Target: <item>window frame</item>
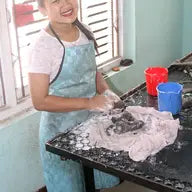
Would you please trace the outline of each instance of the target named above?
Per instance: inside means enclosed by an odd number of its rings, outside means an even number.
[[[28,96],[24,98],[18,102],[17,99],[15,87],[14,70],[12,65],[11,44],[11,39],[9,35],[9,28],[8,24],[9,18],[9,13],[6,7],[6,1],[8,0],[1,0],[0,13],[0,53],[2,73],[3,75],[4,89],[6,97],[6,106],[0,108],[0,123],[4,123],[13,118],[16,117],[20,116],[21,114],[25,114],[30,111],[34,111],[30,97]],[[102,64],[98,66],[98,71],[105,73],[109,71],[113,67],[118,66],[120,62],[123,57],[123,6],[124,0],[117,0],[118,4],[118,15],[117,19],[119,36],[118,34],[119,42],[119,57],[115,58],[112,60]]]
[[[109,61],[106,63],[104,63],[100,66],[98,66],[98,71],[103,72],[101,73],[106,73],[110,71],[113,67],[118,66],[119,66],[120,62],[123,58],[124,57],[123,52],[123,44],[124,40],[123,35],[124,37],[123,33],[124,29],[123,22],[123,10],[124,0],[118,0],[118,16],[117,20],[118,18],[117,24],[118,22],[118,31],[119,35],[118,36],[119,44],[119,48],[118,53],[119,51],[119,57],[112,59],[114,60]]]

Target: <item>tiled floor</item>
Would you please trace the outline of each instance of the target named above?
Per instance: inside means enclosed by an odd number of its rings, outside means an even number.
[[[136,185],[136,184],[130,182],[124,181],[123,183],[118,186],[111,189],[105,190],[102,192],[156,192],[154,191],[149,189],[141,186],[140,185]]]

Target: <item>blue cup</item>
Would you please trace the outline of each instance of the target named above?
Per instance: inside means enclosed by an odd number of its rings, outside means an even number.
[[[182,107],[182,93],[183,87],[181,84],[174,82],[169,82],[165,83],[161,83],[157,86],[158,98],[158,110],[161,111],[168,111],[172,113],[174,115],[178,114],[181,111]]]

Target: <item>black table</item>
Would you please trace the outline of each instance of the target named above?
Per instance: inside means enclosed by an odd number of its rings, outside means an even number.
[[[46,143],[46,149],[50,152],[82,163],[84,168],[86,188],[87,192],[94,192],[93,168],[95,168],[114,175],[118,176],[123,180],[127,180],[161,192],[177,191],[192,192],[192,108],[189,107],[182,110],[182,112],[174,118],[179,118],[183,129],[179,131],[178,136],[174,144],[167,147],[162,150],[154,156],[148,158],[143,162],[135,162],[130,159],[127,152],[120,151],[116,152],[101,148],[102,149],[92,148],[88,150],[76,149],[73,144],[77,141],[78,135],[73,134],[69,131],[65,133],[59,133],[57,136]],[[157,108],[157,97],[149,96],[146,92],[145,82],[122,96],[123,101],[125,102],[127,106],[133,105],[148,106]],[[182,83],[191,81],[192,79],[188,74],[183,72],[183,70],[178,67],[171,67],[169,70],[169,81],[176,81]],[[184,87],[191,86],[191,83],[183,85]]]

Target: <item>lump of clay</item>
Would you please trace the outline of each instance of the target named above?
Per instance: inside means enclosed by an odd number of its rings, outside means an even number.
[[[124,102],[122,100],[118,100],[120,101],[114,103],[114,108],[113,106],[114,109],[118,108],[122,109],[126,107]]]
[[[120,117],[113,116],[111,119],[111,120],[113,124],[109,126],[106,130],[107,135],[109,136],[113,133],[118,134],[124,134],[124,133],[137,130],[143,127],[144,126],[144,122],[140,120],[135,119],[129,112],[125,111],[125,113],[124,111]]]
[[[190,108],[192,107],[192,97],[188,97],[183,99],[183,104],[182,105],[183,109]]]

